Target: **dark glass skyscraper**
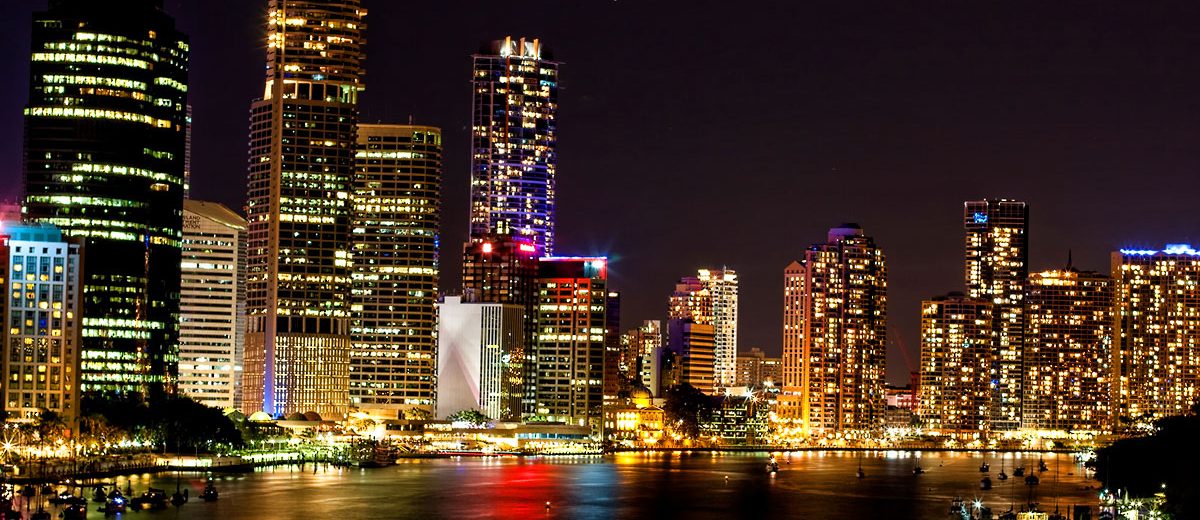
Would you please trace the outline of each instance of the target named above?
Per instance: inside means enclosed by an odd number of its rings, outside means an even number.
[[[403,411],[418,409],[433,413],[436,387],[437,336],[438,244],[441,200],[442,162],[441,129],[426,126],[367,124],[359,125],[353,200],[352,233],[353,278],[351,335],[353,346],[350,377],[352,402],[362,410],[393,418]]]
[[[244,372],[244,407],[249,411],[262,410],[274,415],[315,412],[331,421],[343,418],[349,406],[351,254],[350,250],[351,195],[355,160],[358,95],[363,89],[365,11],[360,0],[269,0],[267,14],[267,60],[264,97],[252,104],[247,196],[248,212],[247,344]]]
[[[993,429],[1001,431],[1018,430],[1022,418],[1024,337],[1026,324],[1025,313],[1026,284],[1028,280],[1028,231],[1029,213],[1026,203],[1014,200],[990,199],[964,202],[965,250],[967,296],[985,300],[993,304],[993,329],[994,367],[992,373],[993,401],[991,408]]]
[[[491,47],[474,56],[473,95],[471,207],[470,232],[473,237],[489,234],[508,234],[532,238],[540,254],[553,254],[555,234],[555,215],[557,147],[558,66],[539,40],[514,39],[510,37],[493,43]]]
[[[56,225],[66,236],[86,239],[85,296],[83,304],[81,386],[84,392],[152,393],[173,385],[176,374],[187,94],[188,41],[162,7],[162,0],[129,0],[116,5],[94,0],[51,0],[48,10],[34,15],[29,104],[25,110],[25,214],[29,220]]]

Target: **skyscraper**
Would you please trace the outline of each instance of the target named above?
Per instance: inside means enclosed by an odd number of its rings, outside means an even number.
[[[340,419],[347,413],[349,401],[351,257],[350,222],[356,147],[357,99],[363,88],[365,11],[360,0],[269,0],[267,15],[267,60],[264,97],[252,104],[250,118],[250,153],[248,173],[247,218],[249,223],[246,361],[244,371],[245,409],[279,415],[313,411],[328,419]]]
[[[606,404],[615,404],[619,394],[630,389],[624,380],[620,368],[622,352],[620,324],[620,314],[621,296],[619,292],[610,291],[606,298],[606,317],[603,389],[603,397]]]
[[[605,344],[607,287],[607,259],[600,257],[578,258],[547,257],[540,259],[537,283],[538,293],[537,342],[534,348],[536,374],[535,385],[536,415],[554,420],[598,428],[601,417],[603,368]]]
[[[180,252],[186,129],[188,39],[175,29],[174,20],[163,11],[161,0],[124,1],[121,8],[91,0],[53,0],[48,10],[34,15],[29,105],[25,108],[25,210],[28,220],[57,226],[65,236],[85,239],[90,264],[85,266],[81,382],[84,392],[155,393],[175,383],[179,309]]]
[[[1162,250],[1122,250],[1112,254],[1112,277],[1116,286],[1114,341],[1114,413],[1122,430],[1152,427],[1154,421],[1165,417],[1186,414],[1200,398],[1200,321],[1200,252],[1185,244],[1171,244]]]
[[[965,250],[967,296],[990,301],[993,305],[995,364],[993,370],[994,389],[992,411],[992,428],[1001,431],[1011,431],[1020,427],[1022,399],[1025,285],[1028,279],[1028,236],[1029,210],[1024,202],[1000,199],[964,202]]]
[[[844,224],[830,230],[826,242],[810,246],[803,260],[791,264],[785,269],[784,336],[784,395],[780,396],[781,416],[792,421],[804,434],[849,430],[865,431],[880,427],[885,412],[884,374],[887,331],[887,269],[883,252],[858,224]]]
[[[75,430],[80,413],[80,371],[81,315],[83,289],[81,275],[81,239],[68,239],[52,225],[26,225],[6,221],[0,231],[4,237],[0,255],[4,260],[0,267],[9,286],[4,306],[5,342],[2,354],[3,374],[0,383],[4,397],[4,410],[9,421],[35,423],[44,411],[57,412],[68,426]]]
[[[992,304],[988,301],[965,297],[961,292],[951,294],[922,302],[921,328],[920,385],[918,412],[923,428],[945,434],[972,437],[988,431],[991,423],[992,390],[991,377],[994,358]]]
[[[555,240],[558,86],[558,64],[539,40],[513,39],[508,36],[473,56],[473,73],[472,164],[470,233],[472,237],[493,234],[530,237],[540,253],[548,256],[553,253]]]
[[[441,197],[441,130],[422,126],[359,124],[352,206],[352,235],[353,285],[351,334],[353,347],[350,370],[350,400],[362,410],[396,418],[401,410],[419,408],[432,413],[436,389],[437,329],[436,305],[439,277],[438,251]]]
[[[622,363],[634,384],[646,388],[655,396],[661,396],[662,388],[660,379],[663,350],[663,338],[661,322],[656,320],[646,320],[640,326],[627,332],[623,340],[626,344],[627,349]]]
[[[677,384],[687,384],[706,394],[713,394],[715,390],[714,375],[715,328],[710,324],[701,324],[687,318],[673,318],[668,321],[668,349],[679,374]]]
[[[713,326],[714,348],[713,386],[719,388],[734,386],[736,381],[738,300],[738,279],[735,270],[726,269],[699,269],[696,277],[689,276],[681,279],[670,299],[668,313],[671,319],[689,319],[698,324]]]
[[[1069,266],[1064,270],[1046,271],[1029,275],[1026,315],[1027,325],[1024,350],[1025,382],[1022,428],[1029,430],[1096,434],[1112,432],[1111,401],[1113,385],[1112,352],[1113,304],[1113,286],[1110,277],[1098,273],[1079,271]]]
[[[244,340],[242,315],[244,308],[239,297],[244,295],[244,256],[246,221],[239,215],[218,203],[190,200],[185,200],[184,204],[179,361],[179,392],[209,406],[227,408],[234,406],[237,380],[241,375],[239,361]]]

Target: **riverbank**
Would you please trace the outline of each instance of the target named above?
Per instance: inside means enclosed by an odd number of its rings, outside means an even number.
[[[360,466],[343,459],[323,457],[297,451],[250,454],[239,456],[140,455],[119,459],[74,463],[68,462],[37,464],[19,467],[17,472],[4,475],[11,483],[30,483],[59,482],[71,480],[90,481],[129,475],[164,473],[168,472],[221,473],[245,473],[260,468],[276,466],[304,466],[312,464],[335,467],[351,467]],[[1020,454],[1024,453],[1072,455],[1080,451],[1068,449],[972,449],[937,447],[903,447],[881,448],[836,447],[752,446],[730,447],[688,447],[614,448],[603,453],[535,453],[470,451],[398,453],[396,459],[443,459],[459,457],[473,458],[484,457],[550,458],[609,455],[613,454],[716,453],[749,454],[753,453],[802,452],[912,452],[982,454]],[[361,464],[363,468],[381,467],[388,464]]]

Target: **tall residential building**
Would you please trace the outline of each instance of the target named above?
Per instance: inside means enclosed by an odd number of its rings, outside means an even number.
[[[515,351],[524,351],[524,309],[519,305],[463,301],[462,297],[448,296],[439,305],[436,417],[443,418],[462,410],[478,410],[491,419],[509,421],[521,420],[525,388],[522,383],[523,366],[513,363],[511,353]]]
[[[190,200],[184,200],[179,361],[179,392],[209,406],[220,408],[234,408],[237,382],[241,375],[239,360],[244,342],[243,306],[239,296],[244,295],[246,220],[219,203]]]
[[[352,201],[352,259],[353,263],[350,386],[351,402],[362,410],[396,418],[402,410],[419,408],[432,413],[436,389],[437,333],[436,301],[439,283],[439,261],[438,254],[441,196],[442,150],[440,129],[425,126],[359,124],[358,144]]]
[[[603,368],[607,319],[607,259],[602,257],[549,257],[540,259],[537,286],[538,293],[537,340],[534,350],[536,373],[534,390],[536,416],[578,425],[598,427],[601,417]]]
[[[949,435],[974,436],[988,431],[991,423],[992,390],[991,377],[994,359],[993,338],[993,308],[991,302],[967,297],[961,293],[951,293],[922,302],[921,329],[921,343],[918,415],[924,428]]]
[[[247,208],[249,227],[247,298],[248,315],[244,394],[246,411],[262,410],[276,416],[313,411],[327,419],[344,418],[349,406],[351,255],[351,203],[356,154],[357,100],[363,86],[365,11],[360,0],[269,0],[267,12],[267,57],[264,95],[251,105]]]
[[[671,319],[689,319],[698,324],[714,326],[714,386],[720,388],[734,386],[736,378],[738,301],[738,279],[735,270],[724,269],[699,269],[697,276],[689,276],[681,279],[670,298],[668,312]]]
[[[784,319],[784,389],[779,401],[780,415],[806,434],[847,430],[870,430],[881,426],[885,410],[884,377],[887,329],[887,271],[884,253],[857,224],[844,224],[829,231],[827,241],[809,247],[803,260],[790,264],[785,270]]]
[[[1024,365],[1026,370],[1022,429],[1045,431],[1105,433],[1112,431],[1111,400],[1113,386],[1112,341],[1114,289],[1110,277],[1094,272],[1082,272],[1069,266],[1065,269],[1031,274],[1028,282]]]
[[[1114,413],[1119,428],[1148,427],[1157,419],[1187,413],[1200,398],[1200,252],[1185,244],[1172,244],[1161,250],[1122,250],[1112,254],[1112,277],[1116,285],[1114,343]]]
[[[995,382],[992,408],[992,428],[1001,431],[1017,430],[1020,426],[1022,401],[1023,363],[1025,320],[1024,313],[1025,285],[1028,279],[1028,235],[1029,211],[1025,202],[1001,199],[964,202],[965,251],[967,295],[972,298],[983,299],[993,303],[993,347],[996,351],[992,377]]]
[[[768,382],[777,385],[782,384],[782,358],[768,357],[760,348],[751,348],[750,351],[740,353],[737,360],[737,377],[734,386],[762,386]]]
[[[0,267],[8,289],[4,309],[6,327],[3,357],[3,377],[0,383],[4,397],[4,410],[9,421],[32,423],[37,421],[43,411],[57,412],[71,429],[77,429],[80,413],[81,311],[83,292],[81,269],[81,240],[68,238],[54,226],[5,222],[1,232],[4,238],[0,253],[4,260]]]
[[[710,324],[702,324],[686,318],[673,318],[668,321],[668,350],[677,366],[678,377],[676,383],[689,385],[706,394],[714,394],[715,390],[714,362],[715,356],[715,327]]]
[[[92,0],[52,0],[48,10],[34,14],[29,103],[25,110],[24,174],[26,219],[57,226],[65,236],[85,239],[90,265],[85,266],[80,383],[84,392],[148,394],[172,389],[176,374],[188,68],[188,42],[162,8],[162,0],[127,1],[120,7]]]
[[[558,88],[558,64],[540,41],[505,37],[473,56],[472,164],[470,233],[472,237],[492,234],[511,235],[531,238],[540,252],[547,256],[553,254],[555,239]]]

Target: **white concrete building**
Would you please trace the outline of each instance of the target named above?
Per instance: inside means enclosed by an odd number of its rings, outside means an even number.
[[[247,226],[244,219],[224,206],[216,203],[191,200],[185,200],[184,209],[179,358],[179,392],[204,404],[221,408],[234,407],[237,383],[240,379],[244,324],[244,286],[244,245]]]
[[[442,418],[463,410],[478,410],[491,419],[514,420],[520,419],[522,391],[520,374],[523,368],[519,362],[510,362],[524,357],[511,355],[524,350],[524,311],[521,306],[509,304],[464,302],[460,296],[447,296],[438,306],[438,338],[436,416]]]

